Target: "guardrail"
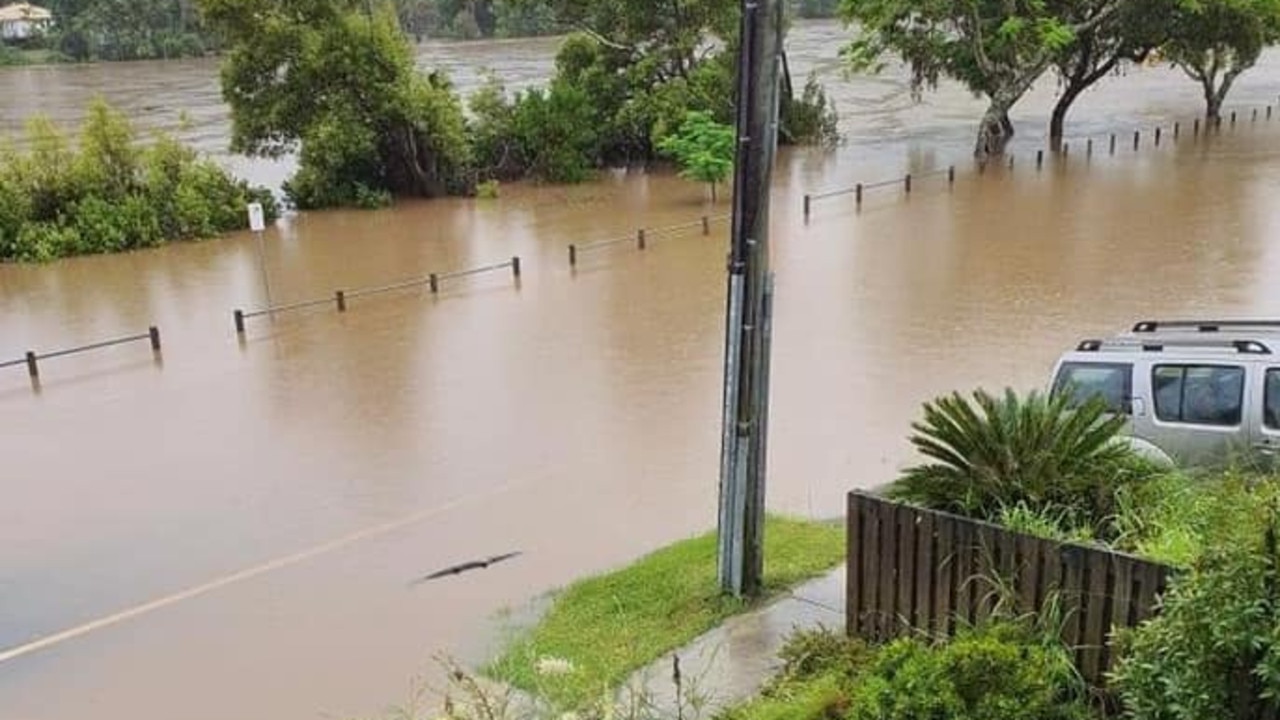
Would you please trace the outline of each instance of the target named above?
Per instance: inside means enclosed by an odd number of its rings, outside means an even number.
[[[943,175],[947,176],[949,186],[954,184],[956,180],[956,170],[954,165],[943,169],[914,174],[909,173],[900,178],[868,183],[859,183],[850,188],[843,188],[815,193],[805,194],[803,201],[804,218],[807,222],[811,215],[812,201],[820,200],[854,193],[856,205],[861,206],[865,191],[886,187],[901,186],[905,194],[910,195],[916,180]]]
[[[418,287],[427,286],[433,294],[438,294],[442,281],[463,278],[475,275],[499,270],[510,269],[514,280],[518,282],[521,276],[521,260],[517,255],[507,261],[475,268],[444,273],[432,273],[425,277],[411,279],[386,285],[352,290],[336,290],[331,298],[327,298],[303,301],[251,311],[240,309],[233,310],[233,322],[237,334],[244,335],[246,326],[246,320],[257,317],[333,304],[338,312],[346,312],[349,300]]]
[[[690,222],[653,229],[645,228],[638,229],[633,235],[624,236],[581,244],[570,244],[567,249],[570,267],[577,266],[579,254],[590,251],[627,243],[634,242],[638,250],[643,250],[647,248],[647,244],[650,239],[675,233],[683,230],[701,228],[702,235],[706,236],[710,234],[711,222],[730,218],[729,213],[715,216],[703,216],[698,220]]]
[[[38,353],[34,351],[28,351],[23,358],[9,361],[0,362],[0,369],[23,365],[27,366],[29,376],[33,379],[39,379],[39,361],[51,359],[144,340],[149,340],[153,353],[159,353],[161,349],[161,338],[159,329],[155,326],[151,326],[147,332],[109,340],[97,342],[72,348],[45,353]]]

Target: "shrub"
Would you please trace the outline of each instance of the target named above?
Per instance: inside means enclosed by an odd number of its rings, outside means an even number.
[[[1075,720],[1089,717],[1083,701],[1084,690],[1066,648],[1056,641],[1041,639],[1017,624],[997,624],[963,632],[951,641],[935,646],[914,638],[897,640],[881,648],[851,695],[849,720],[919,720],[926,717],[950,720]]]
[[[1129,717],[1139,720],[1199,720],[1203,718],[1232,718],[1247,720],[1274,717],[1280,703],[1280,619],[1277,615],[1277,558],[1274,530],[1270,530],[1265,542],[1214,548],[1203,557],[1190,572],[1174,579],[1157,617],[1121,635],[1121,658],[1112,680]]]
[[[810,73],[799,98],[792,97],[790,101],[783,104],[780,120],[779,143],[822,145],[831,145],[839,142],[838,114],[815,75]]]
[[[1021,504],[1035,511],[1062,513],[1068,524],[1094,527],[1100,535],[1108,535],[1107,522],[1115,514],[1117,489],[1149,479],[1156,471],[1115,438],[1126,420],[1122,417],[1110,417],[1103,402],[1094,400],[1072,409],[1066,396],[1043,396],[1035,392],[1022,399],[1010,390],[998,398],[980,390],[974,393],[972,402],[957,393],[925,404],[923,421],[914,423],[912,444],[933,462],[909,468],[891,490],[890,495],[933,508],[991,520],[998,519],[1001,509]]]
[[[245,205],[252,201],[262,202],[268,219],[278,217],[278,207],[269,191],[236,180],[224,170],[164,135],[146,147],[137,143],[133,129],[122,115],[100,102],[93,104],[75,146],[47,120],[39,117],[28,124],[26,152],[20,153],[8,146],[0,147],[0,260],[45,261],[66,255],[111,252],[156,246],[169,240],[205,237],[247,226]]]

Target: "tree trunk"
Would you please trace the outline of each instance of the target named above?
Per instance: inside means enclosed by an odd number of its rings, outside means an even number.
[[[1060,150],[1063,142],[1066,116],[1070,108],[1080,94],[1083,88],[1073,85],[1069,80],[1067,85],[1052,111],[1049,132],[1050,147],[1055,152]]]
[[[1012,103],[994,97],[980,123],[975,151],[975,157],[980,160],[984,160],[990,157],[1002,155],[1007,145],[1014,135],[1014,128],[1007,114]]]

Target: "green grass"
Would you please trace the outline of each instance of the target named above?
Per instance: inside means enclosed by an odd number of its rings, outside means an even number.
[[[849,701],[849,694],[844,679],[835,674],[826,674],[789,684],[772,695],[760,697],[730,710],[723,715],[722,720],[821,720],[834,717],[843,717]]]
[[[622,684],[632,672],[684,645],[729,617],[753,606],[719,594],[716,571],[716,536],[711,533],[665,547],[622,569],[577,582],[559,593],[546,615],[536,626],[513,642],[485,672],[525,690],[538,693],[559,707],[579,708]],[[774,595],[839,564],[844,558],[844,532],[842,526],[774,517],[767,519],[764,544],[766,596]],[[539,675],[536,663],[546,657],[572,662],[573,671],[557,676]]]

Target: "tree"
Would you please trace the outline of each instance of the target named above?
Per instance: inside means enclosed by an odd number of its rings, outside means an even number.
[[[1121,0],[1101,0],[1095,13],[1086,20],[1074,20],[1061,14],[1061,7],[1045,0],[841,0],[841,15],[847,24],[858,24],[858,35],[842,53],[855,69],[875,71],[883,67],[881,58],[889,52],[898,55],[910,67],[913,92],[918,96],[922,89],[935,87],[941,77],[951,77],[990,101],[978,128],[975,155],[980,158],[1001,154],[1015,131],[1008,117],[1010,109],[1081,33],[1088,33],[1111,17]]]
[[[1222,105],[1236,79],[1255,64],[1265,47],[1280,41],[1280,0],[1181,0],[1173,19],[1170,39],[1162,49],[1166,57],[1195,81],[1201,84],[1206,104],[1206,117],[1211,121],[1219,119]]]
[[[717,122],[707,112],[689,111],[677,132],[665,138],[659,145],[661,151],[675,159],[682,168],[681,174],[689,180],[710,184],[712,203],[716,202],[716,185],[727,178],[733,167],[735,136],[734,128]]]
[[[415,71],[411,49],[389,5],[361,0],[201,0],[208,23],[227,40],[228,49],[221,76],[223,96],[232,108],[232,151],[274,158],[300,149],[300,169],[287,188],[299,206],[367,204],[395,195],[432,196],[469,190],[468,151],[462,107],[446,78],[434,73],[425,76]]]
[[[1061,93],[1052,111],[1049,132],[1050,143],[1055,149],[1061,146],[1067,113],[1083,92],[1113,72],[1124,62],[1141,63],[1167,39],[1169,28],[1167,20],[1175,7],[1177,0],[1125,0],[1106,20],[1078,33],[1054,63],[1061,85]],[[1081,26],[1109,8],[1111,0],[1068,0],[1064,5],[1070,19]]]

